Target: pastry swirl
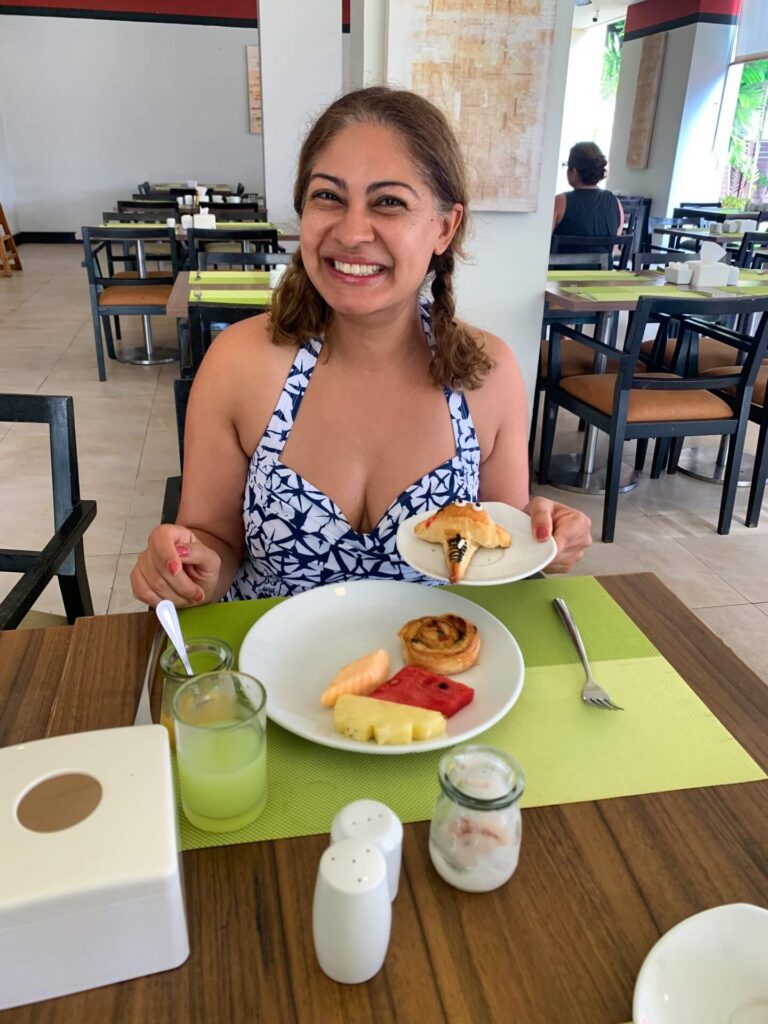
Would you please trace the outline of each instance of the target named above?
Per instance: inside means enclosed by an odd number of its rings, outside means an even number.
[[[476,625],[460,616],[451,613],[435,616],[426,616],[409,621],[397,632],[401,640],[405,664],[423,667],[433,672],[449,675],[461,672],[471,667],[478,659],[480,648],[480,637]]]

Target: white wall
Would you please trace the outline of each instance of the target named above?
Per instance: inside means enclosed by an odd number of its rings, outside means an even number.
[[[17,220],[15,210],[15,190],[5,132],[2,108],[0,108],[0,202],[2,206],[10,227],[14,233],[18,230]]]
[[[258,43],[258,32],[251,29],[79,19],[5,16],[0,19],[0,87],[11,178],[14,184],[17,228],[21,231],[77,231],[83,224],[99,222],[102,211],[112,208],[117,198],[129,198],[140,180],[243,181],[247,188],[263,192],[262,136],[249,134],[245,45]],[[3,165],[0,141],[0,177]]]
[[[714,147],[733,30],[731,26],[702,23],[678,28],[667,33],[667,42],[648,165],[646,169],[638,170],[626,168],[626,156],[643,38],[624,43],[609,166],[608,188],[653,197],[652,216],[667,216],[682,201],[715,201],[719,194],[722,165]]]
[[[544,290],[548,262],[557,165],[573,11],[573,0],[559,0],[550,69],[537,208],[534,213],[481,213],[474,215],[474,230],[468,246],[471,262],[460,266],[456,284],[458,313],[467,321],[497,334],[507,342],[517,355],[530,397],[533,388],[540,345]]]
[[[312,0],[311,5],[301,0],[261,0],[259,10],[260,25],[266,197],[270,218],[278,222],[295,220],[292,193],[298,153],[302,139],[312,121],[330,102],[342,93],[342,51],[341,14],[339,0]]]

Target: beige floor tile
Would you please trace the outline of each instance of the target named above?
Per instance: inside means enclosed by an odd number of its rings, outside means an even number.
[[[735,606],[727,606],[716,608],[700,609],[695,612],[699,618],[759,676],[768,684],[768,630],[765,623],[765,616],[754,606],[749,604]]]
[[[708,537],[698,537],[682,538],[679,542],[685,549],[707,566],[751,603],[763,603],[768,601],[768,547],[766,530],[762,527],[756,531],[735,526],[729,535],[722,537],[716,534]]]
[[[144,481],[164,481],[168,476],[178,475],[180,471],[179,464],[178,439],[176,431],[164,431],[148,432],[145,443],[138,472],[138,479]]]
[[[114,583],[108,609],[110,614],[140,611],[145,611],[147,606],[136,600],[133,596],[130,583],[130,572],[136,562],[136,556],[132,554],[123,554],[118,560],[114,579]]]
[[[768,603],[761,604],[757,604],[752,607],[754,607],[761,611],[764,615],[768,616]]]

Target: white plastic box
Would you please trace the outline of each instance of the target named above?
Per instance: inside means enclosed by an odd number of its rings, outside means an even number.
[[[687,265],[692,271],[691,285],[694,289],[698,287],[715,287],[727,285],[729,274],[729,265],[724,263],[716,262],[689,261]]]
[[[679,263],[669,263],[665,269],[665,278],[668,283],[679,285],[686,285],[691,282],[692,272],[688,263],[683,262]]]
[[[178,967],[189,953],[168,734],[160,725],[105,730],[56,737],[0,749],[0,1010]]]

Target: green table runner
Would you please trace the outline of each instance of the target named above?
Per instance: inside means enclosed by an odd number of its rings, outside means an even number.
[[[593,578],[535,580],[497,587],[455,587],[454,591],[488,609],[507,626],[519,642],[527,668],[522,696],[504,719],[474,740],[508,749],[521,761],[528,781],[521,805],[530,807],[763,779],[763,772],[601,586]],[[248,828],[220,835],[204,833],[189,824],[178,805],[183,849],[190,849],[327,832],[335,813],[347,803],[363,797],[383,800],[406,822],[428,819],[438,792],[437,767],[442,751],[397,755],[367,755],[320,746],[268,723],[268,805],[262,816]],[[274,599],[193,608],[180,613],[185,636],[212,635],[226,640],[236,654],[250,626],[278,602]],[[597,678],[626,712],[608,713],[585,706],[579,698],[584,675],[571,642],[552,605],[554,596],[564,596],[580,626]]]
[[[207,284],[239,284],[268,285],[271,271],[217,271],[190,271],[189,286],[203,287]]]
[[[635,272],[626,270],[621,271],[613,270],[588,270],[584,271],[572,270],[558,270],[547,272],[547,280],[552,282],[567,281],[594,281],[598,282],[619,281],[638,281],[638,276]]]
[[[201,289],[197,287],[191,287],[189,295],[189,302],[233,304],[262,306],[271,304],[272,294],[271,290],[244,289],[240,290],[224,289]]]
[[[275,224],[270,222],[241,220],[242,221],[233,221],[219,220],[217,216],[216,223],[216,228],[237,228],[248,229],[277,230],[278,235],[282,233]],[[209,206],[209,213],[212,211]]]
[[[650,296],[661,299],[672,297],[695,299],[710,297],[709,293],[688,288],[680,288],[670,285],[658,285],[651,284],[631,287],[622,286],[607,288],[594,287],[569,289],[574,295],[599,301],[606,300],[622,301],[629,300],[636,300],[644,296]]]

